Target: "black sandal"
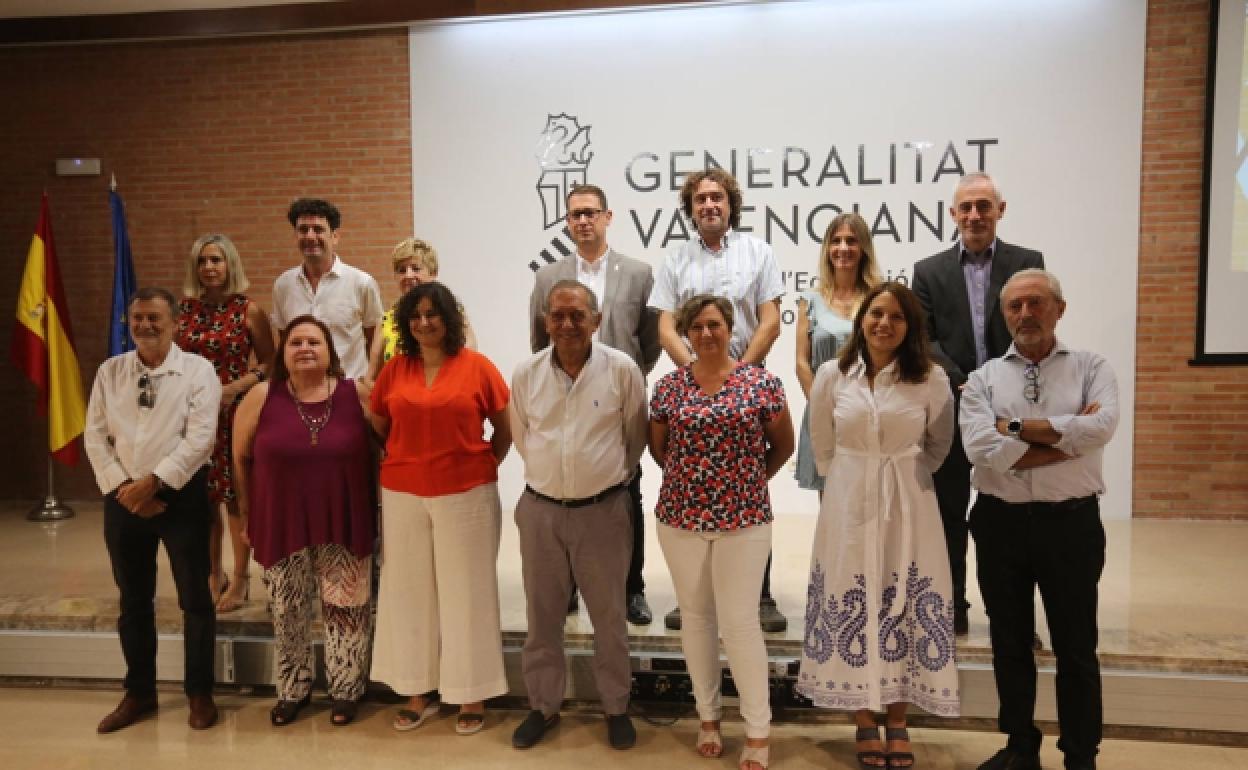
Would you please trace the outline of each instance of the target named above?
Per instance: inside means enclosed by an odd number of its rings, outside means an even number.
[[[279,700],[270,711],[270,720],[273,726],[279,727],[288,725],[295,721],[300,711],[310,703],[311,697],[310,693],[299,700]]]
[[[887,752],[886,757],[887,767],[891,770],[905,770],[914,766],[915,758],[913,752]],[[901,741],[910,742],[910,738],[906,727],[886,727],[885,736],[887,741]]]
[[[358,701],[350,700],[333,699],[331,702],[331,723],[335,726],[344,726],[350,724],[356,717],[358,709]]]
[[[856,756],[859,767],[865,770],[883,770],[888,767],[888,756],[885,752],[877,750],[869,750],[865,751],[857,751]],[[879,726],[867,728],[857,726],[855,734],[855,742],[880,741]],[[872,763],[866,760],[878,760],[879,764]]]

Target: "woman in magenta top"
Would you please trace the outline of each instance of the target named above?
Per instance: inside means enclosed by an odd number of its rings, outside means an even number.
[[[758,598],[770,549],[772,516],[767,485],[795,448],[793,430],[781,381],[761,367],[736,361],[729,353],[734,311],[728,299],[703,294],[689,299],[677,310],[676,329],[688,339],[696,358],[692,363],[669,373],[656,384],[650,407],[650,450],[664,474],[655,514],[660,522],[657,532],[682,613],[681,639],[701,724],[696,747],[701,756],[713,758],[722,754],[719,643],[720,635],[740,698],[740,712],[746,727],[746,743],[738,763],[742,770],[764,770],[768,766],[770,717],[767,656],[758,617]]]
[[[257,560],[265,569],[264,578],[272,597],[277,654],[278,701],[269,714],[274,726],[289,725],[308,702],[315,669],[310,633],[314,593],[309,588],[314,581],[320,597],[326,637],[326,662],[333,725],[350,724],[366,682],[370,615],[369,598],[376,511],[370,434],[363,396],[344,374],[326,325],[307,314],[293,319],[284,331],[272,382],[254,387],[239,406],[234,429],[234,451],[241,512]]]
[[[497,469],[512,443],[506,408],[510,390],[488,358],[466,347],[463,314],[453,294],[439,282],[417,285],[400,300],[395,313],[402,349],[382,368],[370,397],[375,429],[386,438],[386,456],[381,467],[383,533],[381,578],[371,676],[410,698],[392,722],[396,731],[412,730],[439,709],[435,689],[444,701],[461,705],[455,731],[471,735],[484,726],[484,700],[507,692],[502,653],[496,566],[501,530],[501,509],[497,487]],[[486,421],[493,429],[488,440],[483,432]]]
[[[213,234],[200,237],[192,246],[183,284],[184,299],[180,302],[175,342],[182,350],[202,356],[212,363],[223,387],[217,435],[211,461],[208,490],[213,503],[226,509],[234,563],[230,576],[222,574],[222,521],[215,513],[210,542],[210,587],[218,612],[237,611],[248,598],[250,551],[244,540],[232,475],[231,430],[236,407],[248,390],[265,378],[274,356],[272,334],[267,314],[243,293],[249,286],[237,249],[227,235]]]

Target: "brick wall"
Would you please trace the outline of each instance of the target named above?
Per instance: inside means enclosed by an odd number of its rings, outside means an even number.
[[[342,255],[379,276],[386,276],[388,247],[407,233],[411,219],[406,33],[397,30],[234,40],[0,50],[8,113],[0,124],[0,154],[6,182],[0,188],[0,307],[8,319],[37,213],[38,192],[45,187],[52,197],[54,224],[86,382],[102,358],[111,279],[111,245],[106,194],[108,171],[116,171],[126,199],[140,282],[177,286],[188,246],[200,234],[221,229],[236,239],[253,280],[255,297],[267,306],[272,278],[296,259],[283,213],[290,198],[315,193],[336,201],[344,211]],[[1248,518],[1248,376],[1243,368],[1192,368],[1200,232],[1201,170],[1209,7],[1207,0],[1149,0],[1143,136],[1134,511],[1136,516]],[[0,336],[0,402],[8,415],[9,461],[0,464],[0,498],[30,500],[41,493],[45,427],[29,408],[31,390],[8,364],[8,324]],[[76,155],[102,158],[105,176],[65,180],[51,175],[53,158]],[[60,486],[69,498],[94,495],[89,472],[69,472]],[[394,290],[383,280],[387,300]]]
[[[48,190],[53,213],[53,226],[86,385],[105,354],[112,275],[112,246],[107,191],[109,172],[115,172],[125,201],[139,282],[178,289],[191,243],[204,232],[225,232],[236,241],[253,285],[250,293],[267,308],[273,277],[299,260],[284,212],[292,199],[307,194],[327,197],[343,211],[340,252],[347,260],[382,277],[387,300],[394,294],[388,275],[390,247],[411,232],[409,89],[406,29],[377,32],[316,34],[268,38],[0,50],[0,71],[4,72],[5,116],[0,122],[0,202],[0,304],[5,318],[0,335],[0,400],[5,412],[6,461],[0,464],[0,499],[34,500],[44,489],[46,426],[30,407],[34,391],[9,363],[10,331],[17,287],[38,213],[39,191]],[[104,173],[101,177],[59,178],[53,175],[53,159],[69,156],[100,157]],[[65,472],[58,486],[64,497],[80,498],[98,495],[84,460],[83,467]]]
[[[1133,512],[1138,517],[1248,518],[1248,372],[1245,367],[1191,367],[1186,363],[1193,356],[1197,307],[1206,79],[1210,13],[1208,0],[1149,0],[1144,104],[1138,304]]]

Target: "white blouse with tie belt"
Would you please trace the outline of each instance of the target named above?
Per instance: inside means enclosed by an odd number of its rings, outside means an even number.
[[[827,478],[813,548],[802,667],[797,689],[821,707],[880,710],[884,704],[905,701],[942,716],[958,715],[959,697],[954,652],[952,589],[942,524],[931,478],[950,448],[954,427],[953,403],[948,378],[939,366],[933,366],[925,383],[898,382],[896,363],[884,368],[870,385],[861,359],[843,374],[835,360],[820,367],[810,393],[810,432],[817,467]]]

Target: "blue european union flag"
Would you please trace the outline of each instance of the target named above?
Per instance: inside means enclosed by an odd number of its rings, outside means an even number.
[[[112,217],[112,224],[114,251],[114,273],[108,346],[109,356],[117,355],[134,349],[134,344],[131,338],[126,320],[126,302],[137,288],[130,243],[126,222],[123,201],[115,189],[110,189],[109,198]]]

